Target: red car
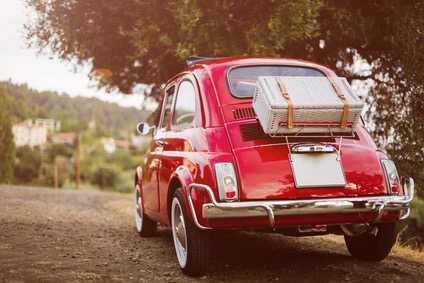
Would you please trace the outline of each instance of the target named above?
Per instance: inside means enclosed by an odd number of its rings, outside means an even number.
[[[211,230],[267,230],[293,236],[320,235],[330,233],[343,235],[349,251],[355,258],[372,261],[382,260],[388,255],[396,239],[396,222],[409,216],[409,205],[414,195],[414,184],[411,178],[399,178],[394,164],[385,153],[377,148],[366,129],[362,118],[359,126],[349,134],[344,133],[313,136],[309,134],[274,137],[265,134],[258,121],[252,106],[252,98],[258,76],[284,75],[289,76],[321,76],[335,73],[324,66],[304,61],[268,58],[197,58],[190,62],[189,67],[169,80],[164,88],[161,106],[154,126],[141,122],[137,128],[141,134],[152,135],[152,141],[141,165],[136,169],[135,184],[136,229],[141,236],[150,236],[155,233],[158,223],[171,226],[178,262],[183,272],[190,275],[202,275],[207,266]],[[290,155],[295,151],[310,154],[337,151],[341,158],[341,163],[346,182],[343,186],[297,188],[290,163]]]

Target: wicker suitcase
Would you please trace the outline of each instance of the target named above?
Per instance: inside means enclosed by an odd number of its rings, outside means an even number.
[[[253,101],[253,107],[261,125],[265,133],[272,135],[279,135],[301,133],[319,133],[352,132],[359,122],[362,109],[364,104],[352,91],[349,84],[345,78],[313,77],[282,77],[264,76],[258,78],[257,86]]]

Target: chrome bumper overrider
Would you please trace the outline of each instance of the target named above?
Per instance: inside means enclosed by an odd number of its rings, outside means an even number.
[[[189,191],[188,196],[189,203],[195,224],[201,229],[210,229],[212,228],[201,225],[198,220],[191,195],[192,190],[198,189],[207,191],[212,203],[203,204],[202,209],[202,216],[207,219],[228,218],[240,218],[264,216],[268,217],[271,228],[275,227],[275,216],[300,215],[339,214],[346,214],[364,212],[375,212],[376,216],[373,222],[378,222],[383,215],[383,211],[402,211],[401,219],[406,219],[409,215],[409,205],[413,198],[414,194],[414,182],[412,178],[409,178],[409,182],[403,181],[403,187],[404,195],[377,196],[363,197],[339,198],[300,200],[257,201],[233,202],[219,202],[217,201],[211,188],[206,185],[193,183],[188,186]]]

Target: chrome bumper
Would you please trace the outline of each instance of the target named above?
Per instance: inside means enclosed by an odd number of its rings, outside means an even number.
[[[194,221],[197,227],[201,229],[210,229],[212,228],[201,225],[198,220],[191,195],[191,192],[195,189],[205,190],[213,203],[202,204],[202,216],[207,219],[230,218],[243,218],[263,216],[267,216],[270,224],[271,228],[275,227],[275,216],[301,215],[340,214],[362,213],[372,212],[377,214],[373,222],[379,222],[385,211],[404,211],[400,219],[408,218],[410,210],[409,206],[414,196],[414,182],[412,178],[409,178],[409,182],[403,181],[403,187],[404,195],[398,196],[394,195],[388,196],[357,197],[302,200],[260,201],[232,202],[219,202],[217,201],[211,188],[206,185],[193,183],[188,186],[189,191],[188,198]]]

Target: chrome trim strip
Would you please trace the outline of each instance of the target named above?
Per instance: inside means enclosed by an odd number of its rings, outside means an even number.
[[[363,212],[375,212],[377,215],[373,222],[379,222],[385,211],[397,211],[407,209],[406,214],[399,219],[404,219],[408,217],[409,213],[409,205],[414,196],[414,180],[409,177],[409,186],[405,179],[403,184],[405,195],[361,197],[301,200],[261,201],[231,202],[218,202],[212,190],[209,186],[201,184],[193,183],[188,186],[188,199],[194,221],[197,227],[201,229],[212,229],[211,227],[207,227],[200,224],[196,213],[191,195],[192,189],[204,189],[208,194],[212,203],[203,204],[202,209],[202,214],[204,218],[214,219],[219,218],[240,218],[247,217],[268,216],[269,223],[271,228],[275,229],[275,216],[290,215],[308,215],[331,214],[343,214]]]

